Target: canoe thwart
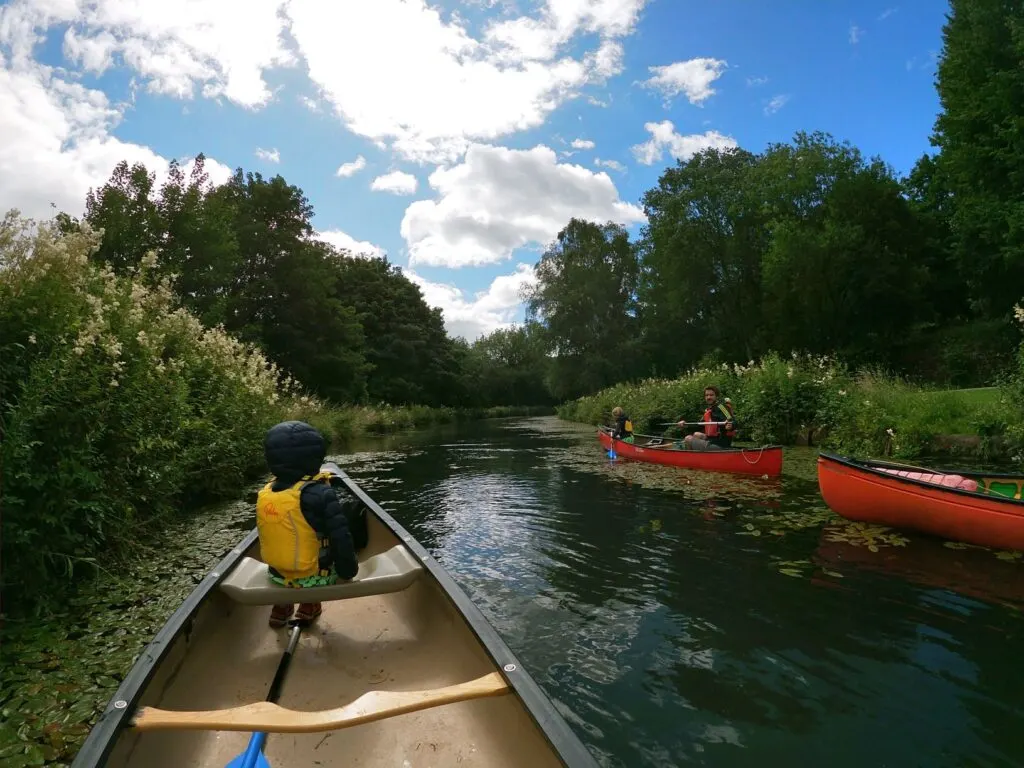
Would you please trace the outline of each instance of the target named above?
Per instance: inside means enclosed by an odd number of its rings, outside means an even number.
[[[177,711],[146,707],[140,708],[132,724],[136,730],[184,730],[257,731],[271,733],[305,733],[335,730],[359,725],[403,714],[466,700],[503,695],[511,691],[501,672],[493,672],[471,681],[435,689],[412,691],[369,691],[347,705],[333,709],[311,712],[291,710],[266,701],[220,710],[192,711]]]
[[[386,551],[369,557],[360,562],[358,573],[352,580],[321,587],[311,587],[299,589],[281,586],[270,581],[267,564],[253,558],[243,557],[220,585],[220,589],[236,602],[246,605],[267,605],[298,602],[323,602],[390,593],[407,589],[419,576],[424,569],[404,545],[398,544]]]

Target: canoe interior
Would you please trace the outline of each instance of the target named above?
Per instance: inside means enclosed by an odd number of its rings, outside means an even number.
[[[410,690],[436,688],[471,680],[498,669],[489,654],[437,581],[426,571],[411,587],[396,593],[323,603],[323,613],[311,627],[304,629],[279,700],[280,706],[300,710],[330,709],[349,703],[371,689]],[[307,768],[311,766],[529,766],[535,768],[564,765],[515,692],[499,697],[460,702],[341,730],[306,734],[269,734],[264,752],[272,768]],[[264,700],[287,641],[287,629],[271,630],[267,624],[270,607],[238,605],[215,588],[197,611],[191,631],[182,632],[149,683],[138,705],[187,710],[226,708]],[[138,731],[123,729],[106,765],[112,768],[221,767],[245,749],[250,734],[239,732],[185,731]],[[360,558],[384,551],[401,542],[386,525],[369,513],[369,545]],[[253,543],[245,554],[258,559],[258,543]]]
[[[875,460],[860,460],[822,451],[819,458],[864,471],[869,471],[876,476],[903,481],[924,489],[1009,502],[1021,502],[1024,497],[1024,475],[932,468]],[[940,474],[954,474],[977,481],[979,487],[978,491],[941,487],[917,479],[902,477],[879,471],[881,469],[887,469]]]

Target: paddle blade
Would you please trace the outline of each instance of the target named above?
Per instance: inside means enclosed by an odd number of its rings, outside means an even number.
[[[270,768],[269,764],[262,752],[262,749],[266,739],[267,734],[264,732],[257,732],[251,737],[246,749],[243,753],[237,756],[227,764],[227,768]]]
[[[254,763],[247,765],[244,761],[246,754],[239,755],[227,764],[227,768],[272,768],[262,752],[257,752]]]

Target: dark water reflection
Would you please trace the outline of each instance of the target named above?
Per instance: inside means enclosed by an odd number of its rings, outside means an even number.
[[[1024,670],[1020,606],[1024,605],[1024,564],[1019,555],[959,546],[878,528],[849,525],[829,512],[817,492],[813,449],[792,450],[782,479],[729,477],[609,460],[590,429],[546,418],[478,424],[442,433],[399,438],[338,459],[340,464],[421,540],[460,582],[603,762],[610,766],[730,765],[929,766],[1007,766],[1024,764]]]

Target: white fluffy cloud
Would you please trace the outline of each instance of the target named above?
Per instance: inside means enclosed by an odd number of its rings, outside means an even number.
[[[262,160],[273,163],[280,163],[280,153],[276,148],[268,150],[261,148],[256,148],[255,155]]]
[[[690,60],[676,62],[668,65],[648,67],[653,76],[644,82],[645,87],[657,90],[669,100],[680,94],[685,94],[691,104],[699,105],[716,93],[711,84],[720,77],[727,65],[726,61],[712,58],[695,58]]]
[[[575,139],[571,144],[574,149],[587,150],[594,149],[596,145],[594,141],[590,140],[579,139]]]
[[[316,232],[315,237],[339,249],[347,251],[356,256],[382,257],[384,253],[380,247],[367,241],[360,241],[343,231],[335,229]]]
[[[72,215],[79,215],[84,211],[85,195],[90,187],[98,187],[107,181],[115,165],[122,160],[132,163],[140,162],[157,175],[158,185],[165,177],[170,162],[147,147],[118,140],[109,134],[122,117],[121,107],[112,105],[106,95],[58,76],[54,70],[24,59],[8,69],[0,56],[0,211],[18,207],[24,215],[46,219],[54,213],[50,204]],[[212,182],[221,184],[231,176],[230,168],[208,157],[204,167]],[[12,28],[2,26],[11,19],[0,9],[0,35],[10,34]],[[185,164],[186,173],[190,173],[192,162]]]
[[[501,328],[511,326],[522,302],[519,294],[524,286],[533,284],[536,280],[533,267],[521,262],[514,273],[496,277],[487,290],[477,294],[471,299],[467,299],[464,292],[453,285],[428,281],[408,268],[402,272],[421,288],[425,300],[430,306],[439,307],[443,312],[446,328],[452,336],[462,336],[470,341]]]
[[[721,149],[734,148],[738,145],[735,139],[715,131],[707,131],[702,134],[681,135],[676,132],[672,122],[667,120],[657,123],[651,122],[645,123],[645,129],[652,135],[649,140],[633,147],[632,151],[638,162],[648,166],[661,160],[666,149],[673,158],[685,161],[699,152],[710,148]]]
[[[375,191],[380,191],[387,192],[398,195],[410,195],[415,193],[418,185],[417,179],[414,175],[400,171],[394,171],[387,174],[376,177],[371,184],[371,189]]]
[[[612,220],[627,225],[645,220],[642,210],[635,205],[621,201],[614,183],[605,172],[596,173],[579,165],[558,163],[556,153],[542,144],[526,151],[486,145],[472,145],[463,162],[451,168],[439,168],[430,175],[429,184],[438,194],[438,199],[416,201],[407,208],[401,224],[401,233],[408,246],[410,265],[427,264],[455,267],[495,263],[509,257],[514,249],[532,244],[547,245],[573,216],[600,221]]]
[[[350,177],[354,175],[366,167],[366,160],[362,155],[358,155],[354,161],[344,163],[336,170],[336,175],[343,178]]]
[[[603,160],[599,158],[594,158],[594,165],[601,167],[606,167],[619,172],[625,172],[626,168],[623,164],[615,160]]]
[[[790,96],[786,94],[781,94],[773,97],[768,101],[764,108],[765,115],[771,115],[776,113],[786,105],[790,99]]]
[[[393,150],[413,161],[453,162],[473,140],[489,140],[539,126],[553,110],[589,83],[598,83],[622,70],[622,48],[615,38],[631,33],[646,0],[546,0],[539,14],[492,22],[477,40],[455,14],[445,14],[422,0],[353,0],[328,4],[315,0],[290,0],[287,12],[291,20],[291,31],[313,79],[352,132],[372,140],[389,142]],[[562,53],[578,34],[598,34],[599,45],[578,58]]]
[[[247,108],[263,105],[272,97],[262,73],[272,67],[293,65],[297,59],[283,46],[283,34],[286,22],[279,12],[283,0],[162,0],[158,2],[139,0],[14,0],[0,12],[0,41],[11,45],[16,60],[27,57],[41,30],[58,23],[70,23],[64,38],[64,55],[87,70],[100,75],[118,59],[136,71],[149,91],[190,99],[199,87],[206,98],[222,96]]]
[[[223,97],[245,107],[258,108],[274,97],[264,77],[268,70],[304,61],[321,97],[353,132],[416,161],[454,162],[471,142],[491,140],[541,125],[551,112],[590,84],[600,84],[623,69],[621,38],[631,33],[647,0],[544,0],[530,14],[494,19],[475,37],[457,13],[445,12],[426,0],[349,0],[333,3],[316,0],[184,0],[13,0],[1,9],[0,42],[9,45],[15,59],[26,59],[45,31],[58,24],[69,24],[63,40],[65,56],[84,70],[96,74],[123,63],[149,91],[181,98]],[[583,36],[589,44],[581,53],[574,47]]]

